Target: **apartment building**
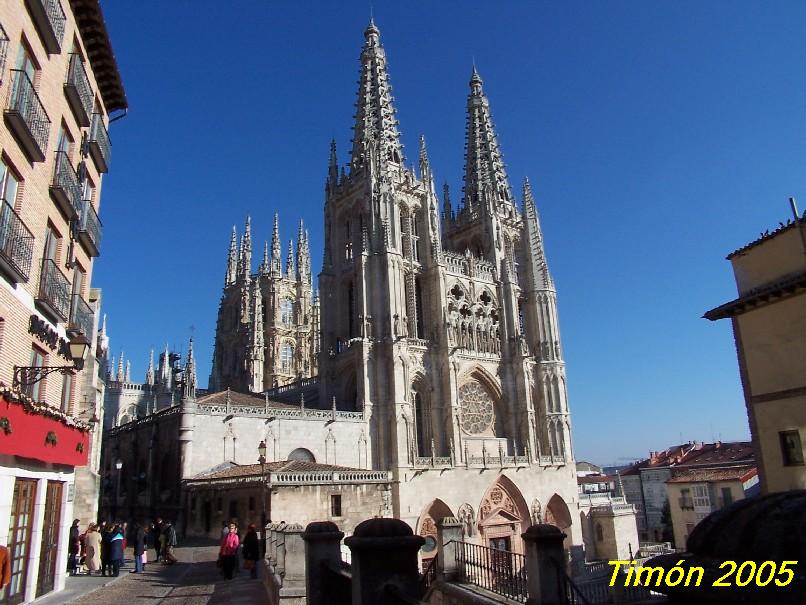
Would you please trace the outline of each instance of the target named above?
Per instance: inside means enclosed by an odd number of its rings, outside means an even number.
[[[0,100],[3,114],[0,123],[0,544],[8,544],[11,561],[11,582],[0,594],[0,603],[11,605],[28,601],[64,586],[68,530],[76,510],[81,511],[83,526],[96,514],[102,390],[97,361],[105,338],[99,331],[100,291],[91,288],[93,261],[100,254],[102,226],[99,218],[102,178],[109,168],[111,146],[108,132],[109,120],[125,113],[127,102],[98,0],[10,0],[0,3]]]
[[[733,267],[738,293],[737,298],[705,313],[708,320],[731,319],[750,430],[757,458],[762,493],[806,488],[806,215],[799,215],[792,199],[793,219],[773,230],[762,233],[758,239],[733,252],[727,258]]]

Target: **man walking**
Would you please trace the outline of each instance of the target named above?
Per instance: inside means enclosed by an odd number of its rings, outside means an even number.
[[[155,550],[155,562],[160,563],[162,551],[162,542],[161,538],[163,529],[163,523],[162,519],[158,517],[153,525],[153,528],[151,534],[151,538],[153,541],[153,547]]]
[[[134,556],[135,568],[131,573],[139,573],[143,571],[143,555],[145,551],[145,531],[138,521],[135,521],[131,533]]]
[[[168,564],[173,564],[177,562],[177,559],[174,555],[174,549],[177,544],[177,538],[175,529],[170,521],[166,521],[164,525],[164,529],[163,531],[165,547],[163,555],[164,562]]]

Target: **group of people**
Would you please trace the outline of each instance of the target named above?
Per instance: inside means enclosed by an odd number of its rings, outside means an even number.
[[[156,552],[156,561],[162,561],[167,564],[175,563],[174,549],[177,543],[176,531],[171,523],[159,518],[147,527],[135,521],[130,528],[127,523],[118,521],[111,523],[104,521],[98,524],[91,523],[85,532],[81,534],[79,518],[73,521],[69,535],[67,571],[72,575],[77,575],[84,570],[89,575],[95,573],[105,576],[118,576],[124,560],[124,554],[128,545],[133,546],[134,566],[133,574],[142,572],[147,562],[147,553],[148,543],[152,544]]]
[[[238,533],[238,528],[236,522],[222,523],[222,532],[219,553],[218,564],[225,578],[233,579],[238,568],[238,552],[240,547],[244,562],[243,567],[250,571],[251,578],[257,578],[257,562],[260,557],[260,547],[255,525],[250,524],[242,541]]]

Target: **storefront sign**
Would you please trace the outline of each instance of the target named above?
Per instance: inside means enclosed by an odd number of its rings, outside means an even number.
[[[53,351],[57,351],[58,355],[68,361],[72,361],[70,354],[68,341],[63,338],[45,321],[38,316],[33,314],[30,316],[29,333],[37,337],[42,343],[46,345]]]

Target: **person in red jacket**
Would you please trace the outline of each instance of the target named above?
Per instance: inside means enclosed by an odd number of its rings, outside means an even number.
[[[0,590],[4,589],[9,584],[11,576],[10,561],[9,550],[4,546],[0,546]]]
[[[222,538],[219,555],[221,560],[221,564],[224,574],[227,579],[233,579],[235,570],[237,563],[237,554],[240,543],[237,531],[237,526],[234,522],[229,524],[229,533]]]

